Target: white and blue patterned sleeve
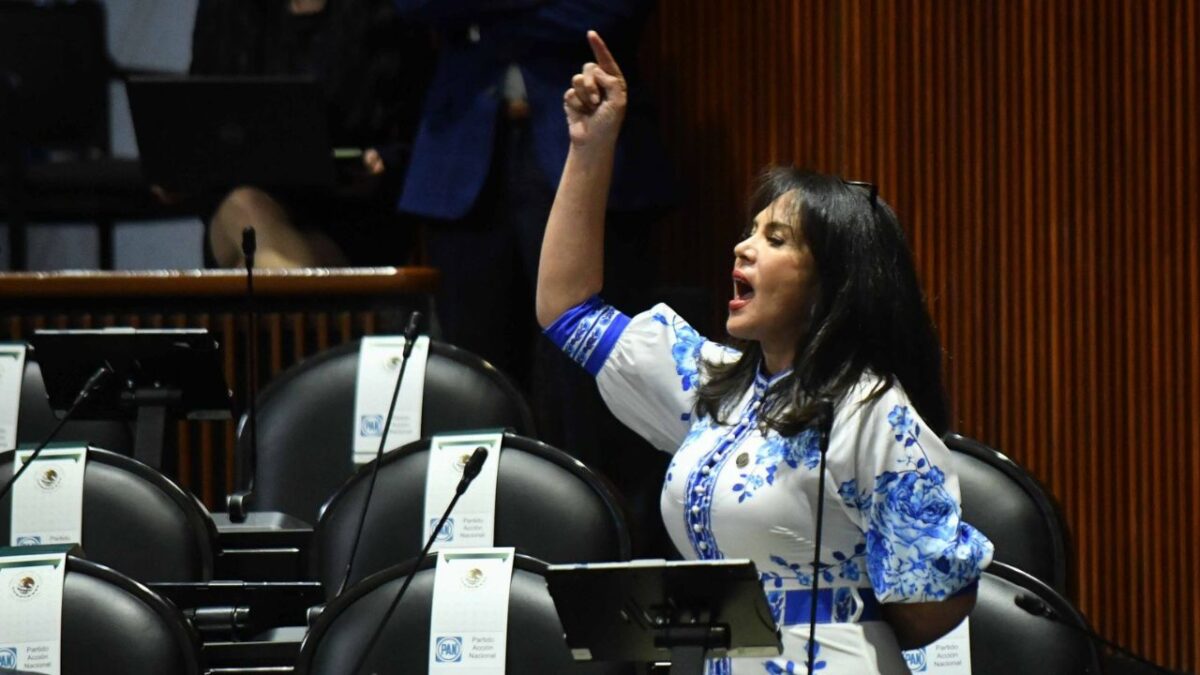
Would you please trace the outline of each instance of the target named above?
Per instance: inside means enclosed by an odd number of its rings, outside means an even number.
[[[831,437],[830,472],[836,482],[843,507],[865,533],[868,577],[880,602],[915,603],[942,600],[974,584],[993,557],[993,543],[961,518],[961,503],[957,476],[952,468],[949,450],[924,424],[900,386],[895,385],[873,402],[861,403],[876,382],[861,382],[840,406]],[[835,444],[840,449],[838,462],[832,457]]]
[[[659,449],[674,453],[690,429],[696,389],[700,380],[699,365],[702,358],[726,358],[726,349],[703,338],[668,306],[661,304],[633,317],[628,317],[594,297],[566,312],[546,330],[546,335],[570,357],[595,377],[602,397],[609,408],[618,419]]]

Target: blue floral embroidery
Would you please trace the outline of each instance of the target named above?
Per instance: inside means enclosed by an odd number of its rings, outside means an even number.
[[[757,450],[754,469],[747,473],[738,474],[743,480],[732,487],[733,492],[740,492],[739,503],[754,496],[754,490],[766,486],[774,485],[781,464],[785,464],[793,469],[798,469],[801,465],[810,470],[815,469],[820,463],[820,440],[818,432],[814,429],[806,429],[799,434],[787,438],[771,432],[767,438],[767,442]]]
[[[842,483],[839,487],[838,491],[844,502],[847,506],[864,512],[869,509],[872,499],[871,494],[868,490],[858,491],[856,479],[851,479]]]
[[[736,483],[732,486],[732,491],[741,493],[738,499],[739,504],[749,498],[753,497],[754,491],[768,484],[773,484],[775,471],[776,467],[769,467],[765,476],[762,476],[756,473],[741,473],[742,482]]]
[[[699,382],[699,367],[701,355],[701,350],[704,340],[691,326],[677,318],[673,323],[669,323],[666,317],[661,314],[655,314],[652,318],[664,325],[670,326],[675,334],[675,340],[672,344],[672,356],[675,362],[677,374],[681,376],[681,386],[683,391],[690,391],[697,387]]]
[[[730,658],[726,658],[712,659],[708,661],[707,675],[731,675],[732,671],[732,662]]]
[[[873,488],[860,491],[855,480],[844,481],[837,491],[845,504],[862,512],[867,519],[866,546],[868,573],[877,597],[884,598],[889,596],[921,600],[941,599],[974,581],[978,575],[980,564],[991,552],[993,546],[980,533],[961,521],[959,506],[946,487],[944,474],[940,468],[930,465],[919,442],[920,429],[906,406],[896,406],[887,417],[895,438],[907,450],[899,463],[911,468],[899,471],[886,471],[876,477]]]
[[[794,675],[798,673],[806,673],[808,669],[808,659],[809,643],[806,642],[803,649],[805,659],[801,664],[790,660],[785,661],[782,666],[775,660],[763,662],[763,665],[766,673],[770,675]],[[822,670],[827,667],[827,662],[820,660],[816,660],[821,651],[821,645],[817,643],[813,645],[813,671]]]
[[[858,603],[851,589],[846,587],[834,589],[834,595],[833,618],[835,622],[843,623],[851,620],[857,608]]]

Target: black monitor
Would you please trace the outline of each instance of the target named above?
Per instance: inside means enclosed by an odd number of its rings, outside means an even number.
[[[639,560],[617,563],[549,565],[545,575],[572,653],[577,660],[641,662],[672,661],[671,673],[701,673],[706,657],[773,657],[782,652],[781,640],[754,564],[748,560],[683,561]]]
[[[334,187],[336,180],[336,165],[328,128],[325,96],[319,84],[311,78],[281,77],[176,77],[130,77],[126,89],[144,175],[150,183],[183,192],[228,188],[243,184],[271,187]]]
[[[135,457],[155,468],[160,468],[166,421],[179,418],[218,420],[231,418],[232,398],[224,377],[222,352],[219,343],[206,329],[156,329],[107,328],[72,330],[38,330],[30,340],[34,355],[40,366],[50,405],[60,417],[67,413],[91,377],[105,364],[113,373],[100,381],[73,413],[75,419],[136,419]]]

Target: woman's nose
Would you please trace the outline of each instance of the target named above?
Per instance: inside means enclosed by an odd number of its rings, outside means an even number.
[[[735,258],[740,259],[749,259],[752,254],[753,249],[750,243],[750,238],[748,237],[735,244],[733,251]]]

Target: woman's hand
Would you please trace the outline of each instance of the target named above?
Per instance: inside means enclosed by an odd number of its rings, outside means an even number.
[[[596,61],[584,64],[581,72],[572,78],[571,87],[564,95],[564,104],[572,146],[579,147],[598,142],[615,143],[624,117],[627,101],[627,87],[625,79],[618,65],[602,39],[595,31],[589,31],[587,37]]]

